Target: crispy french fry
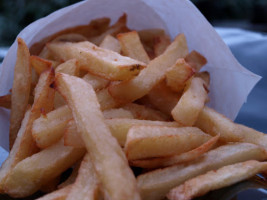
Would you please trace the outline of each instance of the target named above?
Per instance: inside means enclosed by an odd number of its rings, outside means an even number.
[[[185,87],[187,81],[193,76],[195,72],[193,68],[182,58],[180,59],[178,59],[174,65],[170,68],[168,70],[166,73],[166,83],[173,91],[178,92],[182,92]]]
[[[194,125],[197,119],[199,114],[203,108],[208,95],[204,85],[205,85],[205,83],[201,78],[195,77],[188,82],[188,83],[187,87],[184,92],[177,104],[173,109],[171,113],[174,119],[178,122],[186,126],[190,126]]]
[[[183,153],[194,149],[210,139],[210,135],[206,134],[199,129],[194,127],[172,127],[150,126],[133,126],[128,132],[125,146],[125,150],[128,160],[134,160],[150,158],[157,157],[164,157],[171,156]]]
[[[78,61],[76,59],[72,59],[70,60],[69,60],[57,66],[56,70],[54,71],[57,73],[63,73],[75,76],[78,76],[79,74],[79,70]]]
[[[36,73],[39,75],[43,72],[50,69],[52,66],[52,62],[50,62],[50,61],[37,56],[30,56],[30,62]]]
[[[31,87],[32,69],[30,63],[30,55],[29,50],[25,42],[20,38],[18,38],[17,43],[18,43],[17,54],[17,58],[15,67],[14,72],[14,77],[12,89],[11,100],[11,107],[10,122],[9,143],[10,149],[11,149],[14,143],[19,130],[23,118],[26,111],[29,100],[30,93]]]
[[[84,155],[86,149],[80,148],[65,147],[62,140],[54,145],[39,152],[23,160],[16,165],[12,170],[6,180],[4,189],[6,193],[13,197],[25,197],[32,194],[38,190],[41,186],[49,181],[54,178],[58,176],[63,172],[70,167]]]
[[[84,79],[87,83],[91,84],[95,91],[98,91],[103,89],[107,87],[110,81],[100,77],[92,75],[93,74],[88,73],[87,74],[83,76],[83,81]]]
[[[118,34],[117,37],[120,43],[122,54],[131,58],[141,61],[145,63],[149,63],[150,59],[147,54],[140,40],[138,33],[135,31],[130,31],[132,32],[122,33]]]
[[[54,90],[50,86],[54,79],[54,73],[52,69],[51,71],[47,71],[41,74],[37,85],[35,89],[35,95],[34,102],[31,108],[27,112],[24,117],[22,125],[19,131],[18,135],[7,159],[3,164],[0,170],[0,191],[3,191],[6,179],[9,175],[10,171],[16,166],[18,162],[30,156],[38,151],[37,147],[31,133],[32,127],[34,120],[40,117],[42,111],[49,111],[53,108],[53,104]]]
[[[0,96],[0,107],[3,107],[9,109],[11,108],[11,94],[6,94],[8,95]]]
[[[65,187],[57,190],[51,193],[45,195],[35,200],[65,200],[67,196],[71,189],[72,185],[69,185]]]
[[[141,199],[137,190],[136,181],[132,171],[129,167],[127,161],[123,152],[116,140],[112,135],[104,121],[104,118],[100,110],[100,106],[97,100],[96,94],[91,86],[81,79],[64,74],[57,74],[56,79],[56,88],[66,100],[72,111],[79,132],[92,159],[95,168],[101,182],[110,199],[118,200],[123,199]],[[111,167],[114,170],[110,170]],[[119,181],[120,185],[117,184]]]
[[[168,199],[173,200],[189,200],[194,198],[205,194],[213,190],[228,186],[249,178],[267,169],[267,162],[261,162],[253,160],[243,162],[223,167],[215,171],[210,171],[205,174],[198,176],[187,181],[181,185],[171,190],[167,195]]]
[[[261,146],[266,149],[267,141],[267,135],[245,126],[238,124],[236,124],[232,121],[221,114],[210,108],[206,106],[205,106],[201,112],[200,113],[195,125],[205,132],[212,135],[216,135],[216,134],[220,133],[220,140],[224,142],[242,142],[253,143]]]
[[[70,110],[67,105],[65,105],[40,117],[33,122],[32,131],[32,135],[38,147],[43,149],[55,143],[60,140],[61,137],[63,136],[65,127],[69,120],[72,119],[72,114]]]
[[[115,52],[120,53],[121,51],[121,47],[119,41],[114,37],[110,35],[107,35],[100,44],[99,47],[106,49],[108,49]]]
[[[185,60],[188,64],[194,68],[196,72],[200,72],[199,71],[207,62],[206,58],[203,56],[198,52],[194,50],[188,54],[185,58]]]
[[[111,109],[103,111],[104,118],[106,119],[121,118],[127,118],[131,119],[134,118],[132,113],[129,111],[123,108],[118,108],[114,109]]]
[[[154,42],[154,52],[156,57],[162,54],[167,48],[171,43],[170,39],[167,35],[163,35],[161,36],[155,37]]]
[[[125,103],[131,102],[140,98],[147,94],[156,84],[163,80],[166,70],[174,64],[177,59],[185,56],[188,52],[185,36],[183,34],[179,34],[172,43],[166,50],[163,54],[151,61],[146,68],[141,71],[139,75],[132,79],[128,81],[122,82],[117,84],[113,84],[109,86],[109,92],[114,98],[120,102]]]
[[[75,200],[80,199],[78,200],[86,199],[97,200],[99,195],[100,189],[100,182],[95,170],[91,159],[89,154],[87,153],[84,158],[82,162],[75,182],[72,186],[71,190],[68,195],[66,199],[67,200]]]
[[[136,160],[130,161],[131,166],[133,166],[151,169],[166,167],[177,164],[187,162],[194,160],[198,158],[203,154],[210,150],[218,140],[219,139],[219,135],[213,137],[203,144],[196,148],[192,150],[181,154],[168,157],[150,158],[152,159]]]
[[[50,43],[46,46],[53,52],[54,55],[63,60],[68,60],[74,58],[78,60],[80,68],[89,72],[106,78],[112,80],[125,80],[129,79],[138,74],[140,70],[146,66],[146,64],[142,62],[132,59],[128,57],[122,56],[119,54],[110,50],[100,48],[93,44],[89,42],[84,42],[74,43],[67,42],[63,43]]]
[[[258,146],[253,144],[243,143],[237,143],[233,144],[229,144],[215,149],[208,152],[198,159],[198,160],[184,164],[177,165],[149,172],[141,175],[137,177],[138,184],[142,199],[151,200],[159,200],[163,198],[167,193],[171,189],[176,186],[181,184],[185,181],[189,179],[212,170],[215,170],[223,166],[237,163],[242,162],[249,160],[265,160],[267,155],[265,150]]]

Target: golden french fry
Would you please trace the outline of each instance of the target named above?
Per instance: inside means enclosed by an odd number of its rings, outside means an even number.
[[[43,72],[50,69],[52,66],[52,62],[50,62],[50,61],[37,56],[30,56],[30,62],[36,73],[39,75]]]
[[[122,54],[131,58],[141,61],[145,63],[149,63],[150,59],[147,54],[140,40],[138,33],[135,31],[130,31],[132,32],[121,33],[117,35],[117,39],[119,40],[122,52]]]
[[[4,189],[6,193],[13,197],[25,197],[30,195],[37,191],[41,186],[49,181],[54,178],[58,176],[63,172],[70,167],[84,155],[86,149],[80,148],[65,147],[62,140],[54,145],[39,152],[23,160],[16,165],[12,170],[6,180],[5,184]]]
[[[93,88],[82,79],[64,74],[57,74],[55,83],[58,90],[66,100],[72,111],[73,116],[77,125],[78,130],[92,159],[95,168],[101,182],[109,198],[114,200],[135,199],[141,199],[138,192],[135,178],[128,164],[124,154],[118,143],[114,137],[112,137],[111,133],[104,121],[104,118],[100,110],[100,106]]]
[[[155,37],[154,42],[154,52],[156,57],[162,54],[167,48],[171,43],[171,42],[170,38],[166,35],[162,35],[162,36]]]
[[[35,95],[34,102],[31,108],[27,112],[24,117],[22,125],[19,131],[18,135],[7,159],[2,165],[0,172],[0,191],[3,191],[6,180],[9,175],[10,171],[16,166],[18,162],[30,156],[38,151],[37,147],[31,133],[33,123],[35,119],[39,118],[42,112],[49,112],[53,108],[53,104],[54,90],[50,86],[54,80],[54,74],[53,70],[42,73],[40,77],[37,85],[35,89]]]
[[[65,200],[67,196],[71,189],[72,185],[69,185],[65,187],[57,190],[48,194],[45,195],[35,200]]]
[[[93,200],[97,200],[99,195],[100,189],[100,182],[95,170],[91,159],[89,154],[87,153],[81,163],[79,170],[78,175],[75,181],[72,185],[71,189],[67,197],[66,196],[66,200],[89,199]]]
[[[8,95],[0,96],[0,107],[3,107],[9,109],[11,108],[11,94],[6,94]]]
[[[78,76],[79,74],[79,70],[78,61],[75,59],[71,59],[57,66],[56,70],[54,71],[57,73],[63,73],[75,76]]]
[[[253,160],[243,162],[231,165],[225,166],[215,171],[210,171],[205,174],[198,176],[187,181],[181,185],[171,190],[167,195],[168,199],[173,200],[189,200],[207,193],[210,191],[222,188],[223,187],[229,186],[236,183],[249,178],[267,169],[267,162],[261,162]]]
[[[110,94],[117,100],[122,103],[128,103],[138,99],[142,97],[147,94],[150,90],[164,78],[166,70],[172,66],[178,58],[184,57],[188,52],[186,40],[184,34],[179,34],[163,54],[151,61],[146,68],[141,71],[139,75],[128,81],[123,82],[110,85],[109,90]]]
[[[194,68],[196,72],[200,72],[199,71],[207,62],[206,58],[203,56],[198,52],[194,50],[188,54],[185,58],[185,60],[188,64]]]
[[[99,47],[106,49],[108,49],[115,52],[120,53],[121,51],[121,47],[119,41],[114,37],[110,35],[107,35],[100,44]]]
[[[132,113],[129,111],[123,108],[118,108],[114,109],[111,109],[103,111],[104,118],[106,119],[121,118],[127,118],[132,119],[134,118]]]
[[[89,73],[87,73],[87,74],[83,76],[83,81],[84,79],[87,83],[91,84],[95,91],[98,91],[103,89],[107,87],[110,82],[109,80],[96,76],[93,75]]]
[[[30,93],[31,87],[32,69],[30,63],[30,55],[29,50],[26,44],[23,40],[22,38],[18,38],[17,43],[18,43],[16,64],[14,70],[14,77],[12,89],[11,100],[11,107],[10,122],[9,143],[10,149],[11,149],[14,143],[21,125],[22,120],[26,111],[29,100]]]
[[[194,127],[173,127],[151,126],[134,126],[129,129],[125,146],[125,152],[129,161],[134,160],[150,158],[159,157],[164,157],[171,156],[183,153],[191,150],[199,146],[210,139],[210,135],[206,134],[199,129]]]
[[[195,71],[183,58],[179,59],[178,59],[174,65],[170,68],[168,70],[166,73],[166,83],[173,91],[178,92],[182,92],[185,87],[187,81],[194,75]]]
[[[169,191],[171,189],[187,180],[199,175],[207,172],[211,170],[216,170],[223,166],[245,161],[250,160],[265,160],[267,155],[265,150],[258,146],[253,144],[245,143],[235,143],[219,147],[215,149],[208,152],[198,159],[198,160],[184,164],[177,165],[169,167],[162,169],[155,170],[141,175],[137,177],[138,184],[142,199],[151,200],[159,200],[163,198]]]
[[[220,140],[224,142],[240,142],[253,143],[261,146],[266,149],[267,141],[267,135],[265,134],[250,128],[242,125],[236,124],[232,121],[221,114],[210,108],[206,106],[205,106],[201,112],[200,113],[195,125],[205,132],[212,135],[216,135],[216,134],[220,133]]]
[[[186,126],[190,126],[194,125],[197,119],[199,114],[203,108],[208,95],[204,85],[205,85],[205,83],[201,78],[195,77],[188,82],[188,83],[187,87],[184,92],[177,104],[173,109],[171,113],[174,119],[178,122]]]
[[[151,169],[166,167],[177,164],[187,162],[194,160],[198,158],[203,154],[210,150],[218,140],[219,139],[219,135],[216,135],[218,136],[213,137],[203,144],[196,148],[187,152],[172,156],[168,157],[163,157],[147,159],[139,160],[134,160],[130,161],[131,166],[133,166],[145,168],[153,168]]]

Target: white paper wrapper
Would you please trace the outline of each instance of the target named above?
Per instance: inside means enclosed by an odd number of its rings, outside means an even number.
[[[93,19],[101,17],[110,17],[113,24],[124,12],[128,14],[128,24],[130,28],[138,30],[152,28],[163,28],[173,38],[179,33],[185,33],[190,50],[197,50],[207,58],[208,63],[205,69],[209,71],[211,75],[210,101],[209,106],[224,114],[230,118],[234,119],[249,93],[256,83],[259,81],[260,77],[252,73],[241,66],[234,57],[228,48],[205,18],[194,6],[190,1],[184,0],[169,1],[157,0],[134,0],[130,1],[120,0],[88,0],[73,5],[60,10],[31,24],[22,31],[18,36],[23,38],[29,46],[47,36],[69,27],[86,24]],[[7,54],[0,69],[0,95],[4,95],[12,88],[13,72],[16,56],[16,42],[14,42]],[[8,150],[8,114],[6,110],[0,110],[0,125],[1,129],[0,140],[0,145]]]

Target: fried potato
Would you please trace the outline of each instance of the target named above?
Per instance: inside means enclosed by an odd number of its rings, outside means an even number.
[[[232,121],[221,114],[210,108],[206,106],[205,106],[201,112],[200,113],[195,125],[205,132],[211,135],[215,135],[219,133],[220,133],[220,140],[224,142],[240,142],[253,143],[261,146],[266,149],[267,141],[267,135],[245,126],[238,124],[236,124]]]
[[[112,80],[127,80],[138,74],[140,70],[146,66],[146,64],[142,62],[123,56],[117,53],[107,49],[103,49],[87,41],[86,42],[72,43],[68,42],[62,43],[49,43],[47,46],[52,53],[58,58],[66,61],[67,60],[75,58],[78,60],[80,68],[89,72],[106,78]]]
[[[78,76],[79,74],[79,68],[78,63],[76,59],[71,59],[57,66],[57,68],[55,70],[56,73],[63,73],[75,76]]]
[[[194,127],[172,127],[150,126],[134,126],[128,131],[125,147],[125,152],[129,161],[134,160],[150,158],[157,157],[164,157],[171,156],[183,153],[191,150],[199,146],[210,139],[210,135],[206,134],[199,129]]]
[[[110,35],[107,35],[100,44],[99,47],[106,49],[108,49],[115,52],[120,53],[121,51],[121,47],[119,41],[114,37]]]
[[[84,155],[85,151],[83,148],[77,148],[67,147],[63,145],[63,140],[54,145],[39,152],[23,160],[16,165],[10,173],[6,180],[4,189],[6,193],[13,197],[25,197],[30,195],[37,191],[42,185],[54,178],[58,176],[63,172],[70,167]]]
[[[156,57],[162,54],[167,48],[171,43],[171,41],[169,37],[170,36],[164,35],[156,37],[154,39],[154,52]]]
[[[79,133],[78,132],[76,124],[74,120],[69,120],[67,124],[63,134],[64,134],[63,139],[64,137],[64,145],[67,146],[71,146],[77,148],[85,147],[85,145],[82,138],[81,138]]]
[[[113,109],[111,108],[119,107],[120,105],[120,103],[113,98],[110,94],[107,88],[105,88],[97,92],[97,98],[102,110]]]
[[[31,133],[32,125],[35,119],[39,118],[42,112],[46,111],[50,111],[53,107],[54,90],[50,88],[50,86],[54,79],[54,73],[51,69],[51,71],[47,71],[41,74],[37,85],[35,89],[35,95],[34,102],[31,108],[29,108],[23,120],[22,125],[18,133],[18,135],[8,157],[1,167],[0,172],[0,191],[3,191],[6,179],[9,175],[10,171],[16,166],[18,162],[30,156],[38,151],[37,147]]]
[[[109,92],[114,98],[120,102],[125,103],[131,102],[140,98],[147,94],[156,84],[163,80],[166,70],[174,64],[177,59],[186,56],[188,52],[185,36],[183,34],[179,34],[163,54],[151,61],[146,68],[141,71],[139,75],[128,81],[122,82],[117,84],[113,84],[109,86]]]
[[[89,154],[87,153],[84,158],[79,169],[78,175],[76,179],[74,184],[73,184],[69,193],[66,198],[66,200],[75,200],[79,199],[80,200],[84,199],[97,200],[99,195],[100,190],[100,186],[101,184],[99,180],[95,170]]]
[[[149,63],[150,59],[145,50],[140,40],[138,33],[135,31],[130,31],[132,32],[122,33],[121,33],[117,35],[117,40],[118,38],[121,48],[123,56],[124,55],[139,61],[146,63],[146,64]]]
[[[195,72],[199,72],[199,71],[207,62],[206,58],[198,52],[194,50],[188,54],[185,58],[185,60],[188,64],[194,68]]]
[[[133,166],[145,168],[150,169],[152,168],[153,169],[157,168],[166,167],[177,164],[187,162],[194,160],[198,158],[203,154],[210,150],[218,140],[219,139],[219,135],[218,135],[214,137],[213,137],[206,142],[202,144],[196,148],[187,152],[182,153],[177,155],[166,157],[153,158],[149,159],[138,160],[134,160],[130,161],[130,165]]]
[[[115,109],[111,109],[103,111],[104,118],[106,119],[121,118],[127,118],[131,119],[134,118],[132,113],[129,111],[125,109],[121,108],[117,108]]]
[[[104,118],[100,110],[100,106],[97,100],[96,94],[91,86],[81,79],[64,74],[57,74],[56,79],[56,88],[66,100],[72,111],[79,132],[92,159],[95,168],[101,182],[109,198],[114,200],[127,199],[141,199],[138,192],[135,178],[120,147],[115,138],[113,138],[110,131],[104,121]]]
[[[258,160],[260,161],[265,160],[267,155],[265,150],[258,146],[253,144],[243,143],[235,143],[219,147],[215,149],[208,152],[198,159],[198,160],[184,164],[176,165],[162,169],[155,170],[138,176],[137,180],[142,199],[151,200],[159,200],[163,198],[172,188],[183,183],[183,182],[201,174],[203,174],[211,170],[216,170],[223,166],[237,163],[242,162],[249,160]]]
[[[98,91],[103,89],[107,87],[110,82],[109,80],[96,76],[93,75],[89,73],[87,73],[87,74],[83,76],[83,81],[84,79],[87,83],[91,84],[95,91]]]
[[[199,114],[203,108],[208,95],[204,85],[205,83],[201,78],[195,77],[188,82],[188,83],[187,87],[184,92],[177,104],[173,109],[171,112],[172,115],[175,120],[176,121],[184,125],[185,126],[190,126],[194,125],[197,119]]]
[[[30,63],[37,74],[39,75],[43,72],[50,69],[52,66],[52,62],[50,62],[50,61],[37,56],[30,56]]]
[[[69,34],[65,34],[57,36],[56,38],[51,41],[52,42],[76,42],[87,41],[87,38],[84,36],[80,34],[74,33],[67,33]]]
[[[183,58],[179,59],[178,59],[174,65],[170,68],[168,70],[166,73],[166,83],[172,90],[176,92],[180,92],[183,91],[188,80],[194,75],[195,71]]]
[[[215,171],[210,171],[203,175],[198,176],[187,181],[181,185],[171,190],[167,195],[168,199],[173,200],[189,200],[207,193],[210,191],[222,188],[223,187],[229,186],[236,183],[249,178],[267,169],[267,162],[261,162],[253,160],[243,162],[223,167]]]
[[[11,94],[6,94],[8,95],[0,96],[0,107],[3,107],[9,109],[11,108]]]
[[[67,186],[63,188],[57,190],[43,196],[35,200],[65,200],[67,196],[71,189],[72,185],[68,185],[70,186]]]
[[[30,63],[30,55],[29,50],[25,42],[20,38],[18,38],[17,41],[18,45],[17,52],[17,57],[16,64],[14,70],[14,77],[12,89],[11,100],[11,107],[10,122],[9,143],[10,149],[12,148],[21,125],[22,120],[26,111],[29,100],[30,93],[31,87],[31,83],[32,69]]]

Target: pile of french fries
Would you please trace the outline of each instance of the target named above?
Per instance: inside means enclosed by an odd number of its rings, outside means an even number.
[[[110,19],[104,18],[93,20],[87,25],[65,30],[48,37],[33,45],[29,50],[23,39],[18,38],[17,59],[15,67],[12,93],[0,98],[0,106],[11,109],[10,126],[10,153],[0,170],[0,192],[15,198],[27,197],[39,191],[45,193],[39,200],[73,199],[138,200],[158,200],[166,198],[173,200],[188,200],[205,194],[210,191],[236,183],[267,170],[267,145],[267,136],[263,133],[233,122],[214,110],[205,105],[209,100],[208,96],[210,81],[209,73],[201,70],[207,61],[198,51],[189,52],[185,36],[180,33],[172,42],[162,29],[134,31],[127,27],[127,17],[125,13],[116,23],[110,26]],[[71,169],[71,174],[62,182],[62,173]]]

